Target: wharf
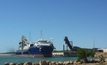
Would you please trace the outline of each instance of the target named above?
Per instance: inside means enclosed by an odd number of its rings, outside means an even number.
[[[72,57],[77,57],[77,53],[75,52],[67,52],[69,53],[63,52],[53,52],[52,55],[55,56],[59,56]]]
[[[55,56],[64,56],[64,52],[53,52],[52,55]]]

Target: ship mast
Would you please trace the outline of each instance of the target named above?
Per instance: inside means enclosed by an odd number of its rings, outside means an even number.
[[[40,35],[41,35],[41,39],[43,39],[42,33],[43,35],[42,31],[42,29]]]
[[[29,33],[29,40],[31,43],[31,30]]]

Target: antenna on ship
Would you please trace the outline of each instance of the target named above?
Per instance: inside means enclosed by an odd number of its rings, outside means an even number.
[[[31,30],[29,33],[29,40],[31,43]]]
[[[42,29],[40,35],[41,33],[41,39],[43,39],[42,34]]]

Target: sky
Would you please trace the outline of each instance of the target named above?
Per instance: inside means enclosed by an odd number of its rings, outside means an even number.
[[[29,42],[33,42],[38,40],[39,38],[40,40],[40,33],[42,29],[43,34],[43,38],[49,40],[49,38],[53,38],[53,40],[52,41],[56,49],[59,50],[63,49],[63,44],[65,44],[64,39],[65,36],[67,36],[70,41],[73,41],[73,45],[76,46],[78,46],[84,48],[93,48],[93,47],[95,43],[95,47],[100,48],[107,48],[107,0],[0,0],[0,52],[6,52],[8,51],[17,50],[19,45],[19,41],[21,40],[22,35],[25,35]]]

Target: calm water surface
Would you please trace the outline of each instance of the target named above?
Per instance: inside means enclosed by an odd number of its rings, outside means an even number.
[[[63,61],[61,62],[72,60],[76,60],[78,58],[76,57],[57,57],[43,58],[44,57],[40,58],[34,58],[26,57],[12,56],[0,56],[0,65],[4,65],[5,61],[6,62],[12,63],[11,62],[17,63],[30,62],[39,62],[41,60],[54,61]]]

